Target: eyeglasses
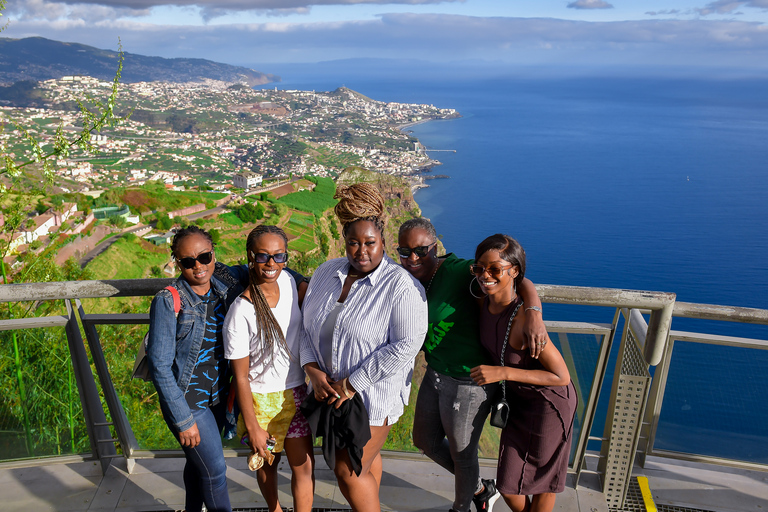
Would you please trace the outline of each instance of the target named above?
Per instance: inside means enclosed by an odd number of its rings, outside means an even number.
[[[503,271],[513,267],[515,265],[510,265],[502,267],[497,266],[487,267],[478,264],[470,265],[470,273],[478,277],[482,276],[486,271],[491,277],[495,278],[499,277]]]
[[[436,244],[436,242],[426,246],[420,246],[412,248],[404,247],[398,247],[397,250],[398,253],[401,258],[408,258],[413,253],[420,257],[425,257],[428,253],[431,248]]]
[[[267,263],[271,259],[273,259],[275,263],[281,264],[287,262],[289,254],[285,252],[273,254],[263,253],[257,253],[251,252],[251,256],[256,263],[263,264]]]
[[[176,258],[178,262],[183,268],[187,269],[191,269],[195,267],[198,260],[202,265],[207,265],[211,263],[214,255],[213,250],[208,252],[200,253],[196,257],[192,257]]]

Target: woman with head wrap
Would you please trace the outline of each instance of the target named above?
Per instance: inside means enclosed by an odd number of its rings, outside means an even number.
[[[340,199],[335,211],[342,225],[347,257],[330,260],[319,267],[311,280],[303,305],[303,333],[301,347],[301,363],[310,379],[313,398],[339,408],[347,402],[361,401],[368,416],[370,438],[362,449],[360,467],[356,467],[347,450],[336,450],[333,468],[341,491],[355,511],[380,511],[379,493],[382,471],[380,451],[391,427],[402,414],[409,397],[414,358],[421,346],[427,329],[427,307],[423,287],[406,271],[385,254],[384,227],[385,202],[376,188],[364,182],[347,187],[340,186],[335,197]]]

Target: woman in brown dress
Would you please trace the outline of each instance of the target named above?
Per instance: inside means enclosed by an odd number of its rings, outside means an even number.
[[[525,254],[518,242],[506,235],[497,234],[487,238],[477,247],[474,266],[469,267],[486,295],[480,315],[480,340],[499,366],[482,365],[471,369],[471,376],[480,385],[501,381],[505,382],[507,400],[510,406],[510,417],[501,435],[497,475],[497,488],[513,512],[549,512],[554,508],[556,493],[563,492],[567,473],[577,396],[566,365],[560,353],[554,345],[546,341],[538,358],[533,358],[525,347],[523,328],[527,309],[515,289],[525,274]],[[504,366],[499,365],[504,351]]]

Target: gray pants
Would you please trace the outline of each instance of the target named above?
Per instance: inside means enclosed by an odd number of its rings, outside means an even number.
[[[474,493],[481,488],[477,449],[483,426],[490,409],[491,403],[498,385],[479,386],[470,377],[456,378],[438,373],[428,366],[417,399],[413,429],[413,439],[415,446],[421,450],[431,459],[455,475],[455,498],[453,509],[459,512],[469,512]]]

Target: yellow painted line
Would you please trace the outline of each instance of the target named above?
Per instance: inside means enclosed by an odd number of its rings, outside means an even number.
[[[646,512],[657,512],[657,509],[654,500],[653,500],[647,477],[642,476],[638,476],[637,479],[642,495],[645,506]]]

